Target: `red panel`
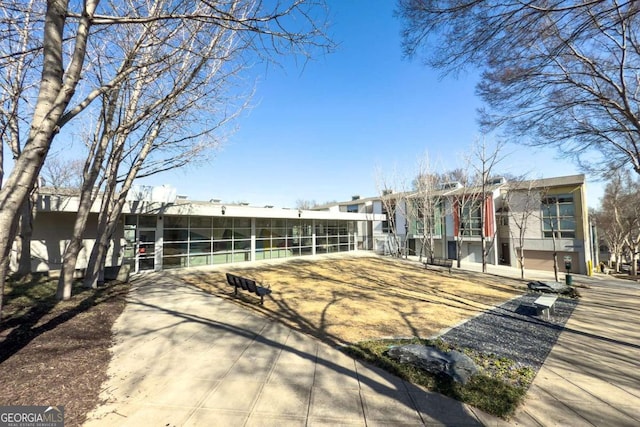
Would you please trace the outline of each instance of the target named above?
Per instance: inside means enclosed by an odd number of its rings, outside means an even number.
[[[459,227],[460,223],[459,212],[459,204],[458,199],[454,200],[453,212],[454,226],[454,235],[457,236],[459,235]]]
[[[495,214],[493,196],[488,196],[485,201],[485,221],[484,219],[485,236],[489,237],[493,237],[495,230]]]

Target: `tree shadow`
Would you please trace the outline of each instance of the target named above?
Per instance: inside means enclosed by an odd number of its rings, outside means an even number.
[[[185,272],[182,276],[190,283],[206,291],[232,300],[236,303],[258,312],[272,319],[284,321],[288,325],[333,345],[341,344],[346,340],[329,332],[331,322],[335,320],[329,313],[331,308],[339,304],[347,305],[351,299],[380,308],[381,303],[390,305],[381,309],[395,312],[394,318],[402,321],[408,332],[417,336],[430,336],[438,330],[426,331],[412,323],[412,318],[429,316],[429,307],[449,307],[461,316],[471,316],[505,300],[498,297],[482,297],[471,287],[465,291],[453,292],[442,279],[442,275],[426,270],[418,263],[407,263],[373,257],[341,259],[339,263],[332,260],[311,261],[307,260],[291,260],[285,264],[254,266],[233,265],[214,270]],[[258,298],[240,290],[237,296],[232,295],[234,288],[227,285],[224,273],[229,270],[233,273],[271,286],[273,293],[266,299],[264,305],[255,304]],[[376,324],[374,318],[368,323],[366,310],[359,321],[374,328]],[[314,305],[314,313],[303,312],[299,304]],[[382,271],[395,273],[393,280],[376,273]],[[504,284],[497,288],[507,296],[507,291],[512,289]],[[390,326],[383,330],[392,330],[394,326]],[[312,284],[306,288],[300,284]],[[456,278],[461,284],[464,279]]]
[[[281,320],[263,321],[260,316],[250,312],[241,324],[234,323],[233,319],[237,319],[237,313],[224,307],[209,311],[192,312],[189,308],[163,303],[173,297],[168,293],[166,298],[159,295],[154,295],[153,287],[161,288],[165,283],[158,284],[158,280],[149,279],[148,284],[150,290],[142,294],[131,293],[139,297],[129,298],[128,310],[135,306],[143,308],[144,316],[154,316],[158,314],[167,319],[161,324],[149,321],[150,328],[144,330],[145,342],[154,342],[156,346],[162,340],[155,337],[159,334],[170,338],[170,343],[160,350],[165,355],[172,350],[190,344],[186,340],[206,339],[210,336],[232,335],[241,338],[243,344],[229,349],[228,357],[237,357],[239,361],[243,359],[257,360],[261,358],[259,351],[269,348],[287,356],[294,355],[307,362],[312,362],[316,367],[314,378],[318,373],[318,368],[322,368],[340,376],[343,381],[356,381],[361,385],[358,395],[364,412],[367,404],[364,394],[375,393],[386,398],[396,400],[398,405],[405,405],[412,410],[416,410],[425,425],[434,420],[444,423],[451,418],[446,411],[440,412],[424,407],[420,401],[428,393],[423,389],[404,382],[398,378],[389,381],[390,375],[381,372],[378,368],[353,361],[349,364],[342,363],[331,351],[323,350],[306,349],[304,345],[295,345],[296,340],[290,340],[291,334],[285,339],[275,339],[271,332],[273,324],[282,324]],[[473,413],[460,402],[447,401],[447,410],[457,412],[457,419],[463,420],[465,425],[480,425]],[[301,321],[298,328],[288,330],[296,332],[304,332],[322,329],[323,322],[318,326],[308,321]],[[310,390],[301,385],[293,378],[292,382],[279,382],[284,386],[297,390],[297,394],[310,395]],[[284,315],[295,313],[295,309],[285,302],[277,301],[277,309]],[[255,377],[258,373],[255,365],[238,363],[240,369],[247,369],[241,373]],[[341,300],[340,293],[333,293],[327,302],[327,307]],[[191,287],[187,283],[170,290],[173,294],[179,294]],[[160,375],[170,376],[176,364],[164,366]],[[123,324],[124,329],[136,329],[136,322],[131,319]],[[181,328],[189,331],[190,336],[185,340],[177,331]],[[325,332],[329,344],[336,343],[338,339]],[[222,339],[216,342],[216,346],[226,346]],[[184,327],[189,324],[200,326],[204,328]],[[132,337],[140,337],[131,331],[127,336]],[[245,304],[231,298],[229,300],[244,306]],[[158,366],[156,357],[148,356],[155,361],[153,365]],[[196,300],[197,296],[190,294],[188,298]],[[313,387],[319,387],[324,393],[328,392],[314,383]],[[149,348],[145,345],[138,345],[139,348]],[[172,333],[170,329],[175,329],[176,333]],[[273,368],[266,369],[272,373]],[[126,330],[120,332],[126,334]]]
[[[55,296],[55,286],[49,286],[53,291],[47,294],[37,295],[30,294],[30,287],[32,291],[38,285],[42,286],[41,282],[47,278],[35,278],[34,281],[14,283],[6,297],[7,304],[5,308],[18,305],[25,308],[25,310],[19,310],[0,321],[0,363],[4,362],[45,332],[52,330],[98,304],[116,298],[123,298],[127,291],[125,287],[107,287],[96,289],[89,289],[82,287],[80,282],[76,282],[71,301],[59,302]],[[48,290],[46,286],[43,290]]]

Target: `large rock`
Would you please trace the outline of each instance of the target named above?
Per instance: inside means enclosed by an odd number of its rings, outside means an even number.
[[[560,282],[552,282],[532,281],[527,284],[527,286],[530,290],[534,291],[563,294],[570,292],[571,288],[565,284]]]
[[[438,374],[443,373],[447,375],[457,382],[466,384],[470,377],[477,373],[478,369],[472,360],[467,356],[457,351],[444,352],[438,349],[433,347],[415,344],[391,347],[388,351],[390,357],[402,363],[410,363],[433,374]]]

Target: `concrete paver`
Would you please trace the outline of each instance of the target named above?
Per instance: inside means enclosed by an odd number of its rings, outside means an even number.
[[[311,426],[486,425],[561,426],[565,425],[624,426],[640,425],[640,356],[640,335],[638,307],[640,287],[608,280],[575,277],[576,283],[586,282],[591,288],[582,290],[583,297],[533,383],[525,403],[510,421],[501,420],[447,397],[421,389],[379,369],[355,360],[336,349],[275,322],[268,321],[233,304],[185,285],[171,275],[154,275],[138,279],[125,310],[114,326],[116,338],[108,379],[101,397],[106,401],[90,415],[86,426],[160,425],[165,426]],[[519,271],[496,268],[495,274],[518,276]],[[535,279],[550,280],[543,272],[528,272]]]

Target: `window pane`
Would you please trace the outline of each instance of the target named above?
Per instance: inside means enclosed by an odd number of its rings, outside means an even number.
[[[234,227],[237,228],[251,228],[251,219],[249,218],[235,218],[234,221]]]
[[[189,259],[189,265],[192,266],[200,266],[207,265],[211,264],[211,256],[209,255],[198,255],[194,256],[190,256]]]
[[[157,221],[156,216],[139,216],[138,219],[138,226],[141,227],[146,227],[155,228],[157,224]]]
[[[267,229],[271,228],[271,220],[269,219],[260,218],[256,219],[256,228],[267,228]]]
[[[163,237],[165,242],[180,241],[187,241],[188,237],[188,230],[184,229],[180,230],[176,229],[175,230],[169,229],[165,229],[163,232]]]
[[[182,268],[187,266],[187,259],[184,255],[179,257],[163,257],[162,266],[163,269]]]
[[[571,219],[561,219],[560,222],[560,229],[564,231],[566,230],[570,231],[575,230],[575,220]]]
[[[189,218],[188,217],[176,216],[165,216],[164,224],[164,228],[188,228],[188,222]]]
[[[225,239],[229,239],[229,241],[232,237],[232,232],[231,228],[227,228],[225,229],[221,228],[219,229],[214,229],[213,232],[214,239],[219,240]]]
[[[212,220],[210,217],[191,217],[190,224],[191,228],[211,228]]]
[[[237,240],[233,242],[234,246],[234,250],[249,250],[251,246],[251,240]]]
[[[164,254],[164,256],[187,254],[187,243],[170,243],[168,244],[164,244],[163,248]]]
[[[193,227],[190,231],[190,239],[193,240],[211,240],[212,234],[212,230],[210,229],[193,229]]]
[[[282,248],[286,247],[286,239],[272,239],[272,247]]]
[[[243,239],[250,238],[251,236],[251,229],[249,228],[237,228],[233,231],[235,231],[234,238],[237,239]]]
[[[559,205],[559,215],[562,216],[574,216],[574,206],[571,202],[571,204],[563,204]]]
[[[301,235],[304,236],[312,236],[313,230],[312,223],[308,221],[303,221],[301,227]]]
[[[548,230],[556,230],[558,229],[558,225],[557,220],[556,218],[551,219],[546,217],[543,221],[543,230],[547,231]]]
[[[211,252],[212,247],[210,242],[191,242],[189,246],[190,246],[190,252],[191,254],[198,253],[207,253]]]
[[[275,237],[286,237],[286,228],[272,228],[272,236]]]
[[[232,226],[232,219],[230,218],[216,217],[214,218],[213,219],[213,227],[216,228],[223,228],[221,229],[227,228],[231,228]]]
[[[214,253],[215,252],[226,252],[231,250],[231,241],[214,241],[213,246]]]

